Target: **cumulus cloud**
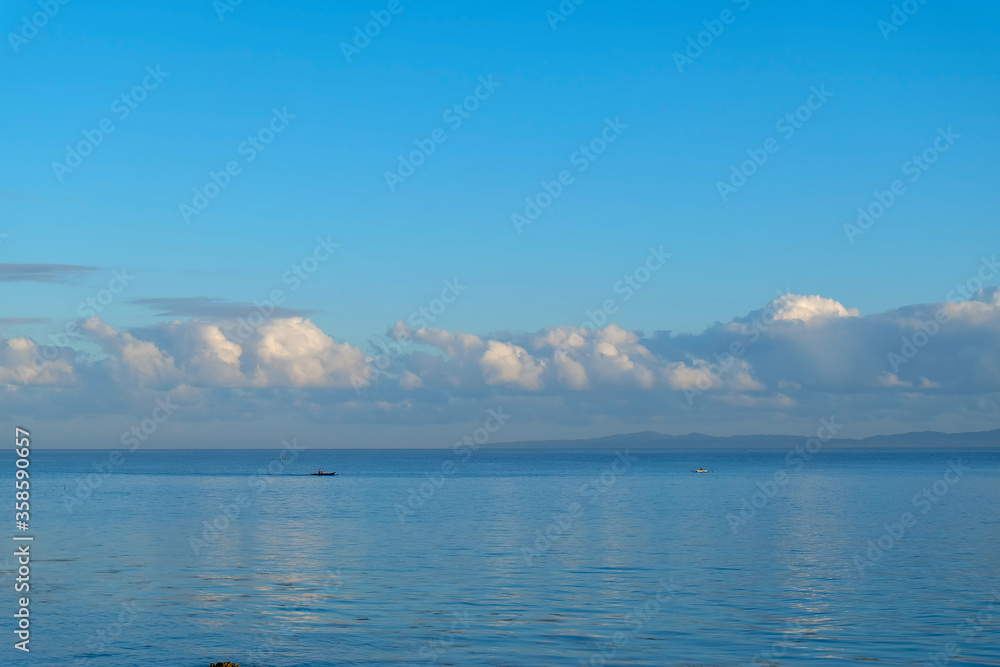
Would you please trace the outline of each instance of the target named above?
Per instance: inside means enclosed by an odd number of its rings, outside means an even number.
[[[847,309],[837,301],[816,295],[808,296],[787,294],[772,302],[776,315],[775,320],[798,320],[807,322],[817,318],[844,317],[858,317],[860,312],[856,309]]]
[[[398,338],[411,337],[415,340],[439,349],[452,358],[466,357],[484,350],[487,344],[477,336],[464,333],[459,331],[453,332],[431,328],[424,328],[414,331],[401,323],[393,328],[392,332]]]
[[[688,390],[707,391],[711,389],[727,389],[735,391],[757,391],[764,390],[765,386],[753,377],[750,365],[746,360],[734,358],[723,363],[714,364],[704,359],[693,359],[690,365],[684,362],[677,362],[670,364],[664,369],[662,374],[669,387],[676,390]]]
[[[398,341],[421,344],[444,354],[431,355],[415,349],[398,361],[398,369],[418,376],[422,386],[479,392],[486,387],[499,387],[521,392],[664,391],[700,387],[704,390],[716,388],[738,391],[756,391],[765,388],[755,379],[747,361],[737,361],[714,375],[708,361],[687,353],[676,360],[655,355],[645,345],[640,335],[612,324],[600,329],[564,326],[548,328],[534,334],[508,334],[483,337],[431,328],[414,330],[396,325],[389,334]]]
[[[14,387],[18,385],[63,385],[72,383],[76,377],[71,360],[64,354],[48,360],[42,357],[39,345],[34,341],[25,337],[6,340],[0,338],[0,383]]]
[[[590,385],[584,365],[577,360],[572,358],[565,350],[557,350],[554,355],[554,364],[557,371],[557,376],[559,381],[568,388],[572,390],[583,390],[589,388]]]
[[[554,355],[558,381],[564,386],[573,389],[623,385],[650,389],[656,382],[657,359],[641,344],[639,335],[612,324],[602,329],[593,329],[581,327],[558,327],[545,330],[532,338],[533,348]]]
[[[337,343],[310,321],[303,318],[288,318],[267,322],[257,330],[252,349],[257,362],[253,377],[254,386],[335,387],[352,387],[352,377],[357,381],[367,376],[366,358],[363,352],[347,343]]]
[[[540,362],[534,358],[523,348],[514,344],[491,340],[479,362],[484,374],[484,378],[487,384],[494,385],[505,384],[531,390],[536,390],[542,387],[542,376],[545,366],[544,361]]]
[[[753,311],[744,317],[734,319],[734,324],[741,323],[769,323],[777,321],[796,321],[806,323],[814,322],[820,324],[829,319],[834,318],[859,317],[861,313],[855,308],[848,309],[836,300],[826,298],[816,295],[800,295],[788,293],[781,296],[768,303],[764,308]]]
[[[978,290],[973,297],[974,301],[985,303],[994,306],[1000,307],[1000,287],[990,287]]]
[[[109,353],[111,366],[121,379],[131,380],[140,385],[155,384],[164,384],[172,381],[176,382],[181,379],[173,358],[150,341],[141,340],[127,332],[118,332],[96,317],[84,323],[83,329]]]
[[[156,386],[179,385],[218,387],[350,387],[367,384],[366,356],[361,350],[346,343],[338,343],[307,318],[295,317],[270,319],[254,329],[243,323],[216,324],[197,321],[175,321],[138,332],[119,332],[97,318],[84,322],[83,329],[109,354],[103,363],[118,380]]]
[[[421,422],[458,418],[498,401],[521,405],[522,414],[536,420],[662,422],[697,419],[708,425],[742,414],[778,422],[826,412],[834,402],[857,419],[921,420],[993,415],[1000,404],[1000,307],[996,289],[987,289],[968,301],[912,305],[865,316],[832,298],[787,294],[752,312],[693,335],[657,331],[648,336],[610,324],[600,329],[558,325],[533,332],[470,333],[396,323],[388,333],[390,350],[379,366],[358,347],[336,340],[306,317],[273,317],[254,329],[243,322],[216,318],[167,321],[149,327],[117,330],[96,317],[81,328],[101,350],[54,348],[47,352],[52,361],[38,365],[39,345],[29,338],[0,339],[0,384],[9,392],[22,387],[108,397],[107,404],[144,391],[179,392],[229,414],[257,414],[276,401],[313,419]]]
[[[418,389],[423,386],[423,382],[420,377],[409,371],[404,371],[399,380],[399,384],[403,389],[410,390]]]
[[[247,383],[241,371],[241,362],[244,352],[238,337],[229,338],[218,325],[208,323],[175,321],[163,327],[164,336],[177,358],[182,360],[185,382],[198,386],[219,386],[232,387],[243,386]]]

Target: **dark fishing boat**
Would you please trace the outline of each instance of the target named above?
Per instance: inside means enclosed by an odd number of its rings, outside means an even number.
[[[335,472],[323,472],[321,468],[319,471],[314,473],[310,473],[311,476],[333,476],[338,474]]]

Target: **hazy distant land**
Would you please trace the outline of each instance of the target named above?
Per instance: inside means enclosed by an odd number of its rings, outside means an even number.
[[[684,435],[667,435],[652,431],[632,433],[587,439],[518,441],[494,444],[490,448],[559,448],[574,449],[628,447],[640,449],[790,449],[807,441],[812,436],[776,435],[743,435],[720,437],[696,433]],[[930,431],[874,436],[859,439],[837,438],[822,441],[824,448],[864,448],[868,449],[891,448],[985,448],[1000,447],[1000,429],[987,431],[956,433],[946,433]]]

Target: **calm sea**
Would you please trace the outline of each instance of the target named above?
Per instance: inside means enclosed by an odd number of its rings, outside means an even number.
[[[1000,452],[819,452],[808,460],[785,452],[655,452],[625,451],[301,451],[282,459],[279,451],[138,451],[114,460],[99,451],[36,451],[32,463],[32,653],[13,650],[13,622],[5,612],[0,664],[207,667],[213,660],[272,667],[299,665],[617,665],[905,664],[1000,665]],[[14,611],[10,557],[3,561],[3,608]],[[319,467],[340,473],[334,477],[307,476]],[[12,478],[12,458],[1,460]]]

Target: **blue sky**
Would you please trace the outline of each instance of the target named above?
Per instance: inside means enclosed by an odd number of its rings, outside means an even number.
[[[117,332],[153,329],[168,322],[140,300],[210,298],[219,303],[253,303],[282,285],[281,276],[328,236],[341,246],[284,304],[336,341],[359,347],[440,294],[445,280],[457,278],[469,286],[432,326],[510,342],[523,333],[581,324],[657,246],[672,257],[612,318],[623,330],[696,334],[761,308],[782,294],[821,295],[869,317],[912,304],[939,303],[993,251],[997,187],[997,6],[986,2],[925,3],[892,33],[878,27],[893,16],[893,3],[696,2],[679,5],[587,1],[553,28],[545,12],[558,11],[558,2],[513,2],[495,5],[408,2],[349,63],[341,45],[390,3],[271,3],[246,0],[221,16],[213,2],[115,4],[68,1],[30,39],[14,39],[38,3],[6,2],[0,16],[6,42],[0,52],[13,101],[0,109],[7,159],[0,163],[0,263],[95,267],[80,279],[3,281],[3,337],[41,340],[78,318],[77,305],[109,282],[112,269],[126,268],[136,278],[99,316]],[[907,191],[852,245],[842,228],[895,179],[906,179]],[[541,216],[518,235],[510,217],[567,168],[575,179]],[[186,223],[178,209],[233,159],[241,171],[203,211]],[[723,202],[717,184],[771,137],[779,147],[746,183]],[[441,127],[448,138],[393,192],[384,174]],[[960,136],[915,183],[902,176],[903,164],[932,145],[942,127]],[[52,166],[106,118],[115,128],[61,181]],[[600,135],[608,118],[628,126],[581,174],[571,162],[574,152]],[[238,146],[269,124],[276,108],[295,116],[251,162]],[[681,72],[674,57],[725,11],[731,20]],[[815,88],[832,93],[789,138],[775,124],[807,102]],[[455,130],[445,119],[446,110],[474,94],[483,77],[496,86]],[[150,89],[125,119],[116,100],[144,81]],[[99,361],[98,343],[83,336],[70,347]],[[147,67],[167,74],[153,87]],[[611,432],[629,420],[617,413]]]

